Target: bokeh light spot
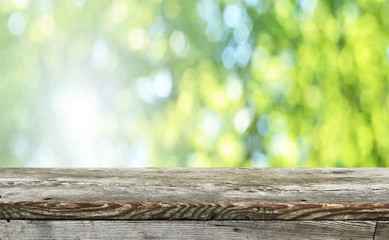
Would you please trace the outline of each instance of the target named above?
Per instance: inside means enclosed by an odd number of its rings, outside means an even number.
[[[236,57],[235,50],[233,47],[229,46],[227,46],[224,50],[222,54],[222,58],[223,64],[226,68],[230,69],[234,67],[236,61]]]
[[[240,109],[236,114],[234,118],[234,124],[235,130],[239,133],[244,133],[250,125],[253,119],[253,113],[250,108],[242,108],[244,109]]]
[[[136,28],[138,29],[133,29],[129,34],[128,38],[129,40],[130,48],[136,51],[142,50],[146,48],[148,44],[148,37],[147,33],[144,29]]]
[[[158,72],[156,76],[155,75],[154,86],[154,91],[156,96],[162,98],[168,98],[172,90],[173,84],[172,76],[171,75],[170,71],[166,70],[161,70],[163,71]]]
[[[243,16],[242,11],[240,6],[235,4],[230,4],[226,6],[223,13],[223,18],[226,25],[227,26],[231,28],[234,28],[238,26],[241,22],[243,18]]]
[[[96,40],[92,47],[92,60],[95,67],[99,68],[105,65],[106,63],[109,50],[108,45],[104,40]]]
[[[19,12],[15,12],[11,14],[8,20],[8,27],[9,31],[12,35],[19,36],[23,34],[25,30],[26,26],[26,23],[25,18],[23,14]]]
[[[87,1],[88,0],[73,0],[73,5],[77,7],[82,8],[86,5]]]
[[[50,14],[46,14],[41,18],[40,23],[40,27],[42,34],[46,35],[50,35],[54,32],[55,28],[55,24],[53,16]]]
[[[183,50],[185,46],[186,42],[185,35],[180,31],[174,31],[171,35],[169,41],[171,49],[177,54],[180,54]]]
[[[234,77],[230,77],[227,83],[226,90],[226,94],[228,98],[232,101],[236,101],[240,99],[242,97],[243,91],[243,87],[241,82],[237,77],[233,76]]]
[[[31,0],[12,0],[13,4],[20,9],[25,9],[29,7],[31,2]]]

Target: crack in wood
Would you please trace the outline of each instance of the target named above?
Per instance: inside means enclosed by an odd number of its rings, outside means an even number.
[[[375,240],[375,236],[376,236],[377,229],[379,222],[380,221],[376,221],[376,222],[373,234],[373,238],[371,239]]]

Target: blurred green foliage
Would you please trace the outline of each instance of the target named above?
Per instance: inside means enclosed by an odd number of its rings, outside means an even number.
[[[145,166],[170,167],[382,167],[389,164],[389,0],[273,0],[217,1],[141,0],[91,1],[14,0],[0,2],[0,166],[53,166],[136,167]]]

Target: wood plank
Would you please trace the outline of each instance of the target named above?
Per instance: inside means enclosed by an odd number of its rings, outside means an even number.
[[[41,240],[46,239],[300,239],[373,239],[375,222],[371,221],[360,222],[354,221],[297,221],[293,222],[279,221],[164,221],[65,221],[0,221],[0,239],[4,240],[19,239],[37,239]]]
[[[165,169],[147,168],[145,169],[0,169],[0,219],[95,219],[146,220],[158,219],[163,220],[316,220],[389,220],[389,169],[254,169],[250,168],[228,169]]]
[[[241,168],[211,169],[160,169],[156,168],[126,169],[34,169],[23,168],[14,169],[0,168],[0,180],[1,202],[12,201],[42,201],[49,197],[52,201],[101,202],[241,202],[292,202],[298,202],[302,201],[313,202],[388,202],[389,192],[389,169],[384,168],[372,169],[263,169]],[[365,196],[369,196],[368,201]]]

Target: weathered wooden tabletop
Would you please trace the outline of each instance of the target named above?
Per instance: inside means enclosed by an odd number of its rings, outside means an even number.
[[[37,239],[52,238],[143,239],[151,237],[177,239],[207,239],[214,238],[233,239],[242,238],[275,239],[389,239],[389,197],[389,169],[255,169],[251,168],[199,169],[160,169],[156,168],[132,169],[5,169],[0,169],[0,239],[16,239],[33,238]]]

